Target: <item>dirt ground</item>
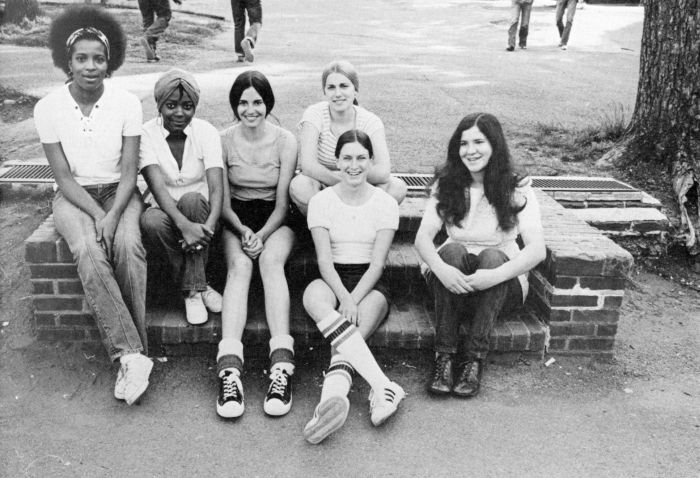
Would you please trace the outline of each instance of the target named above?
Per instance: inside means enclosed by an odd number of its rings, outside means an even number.
[[[111,397],[115,371],[98,344],[52,344],[35,342],[31,327],[30,285],[23,261],[23,242],[50,211],[50,191],[26,188],[0,190],[0,476],[103,477],[142,476],[411,476],[698,477],[700,469],[700,292],[678,282],[678,274],[696,278],[677,260],[661,268],[645,264],[635,269],[625,298],[612,362],[560,357],[549,367],[539,360],[489,366],[482,394],[472,401],[436,400],[425,395],[423,382],[431,367],[427,353],[379,353],[387,372],[410,393],[399,414],[381,429],[374,429],[367,420],[367,385],[358,380],[351,394],[352,412],[344,429],[319,447],[307,446],[300,433],[318,398],[325,351],[301,350],[293,411],[279,421],[265,417],[261,409],[265,383],[263,358],[250,357],[245,378],[247,410],[243,418],[230,423],[219,419],[215,412],[214,354],[191,357],[162,357],[157,360],[150,388],[139,406],[129,407]],[[266,24],[260,58],[254,66],[269,73],[279,99],[277,115],[281,123],[292,128],[303,106],[320,98],[316,87],[300,89],[298,83],[317,84],[321,66],[341,53],[373,73],[362,76],[363,101],[382,114],[398,169],[428,172],[439,159],[457,114],[480,107],[501,113],[519,162],[539,174],[578,174],[591,170],[594,158],[570,161],[562,150],[541,140],[542,124],[570,129],[594,124],[613,99],[629,109],[634,99],[640,18],[627,23],[622,12],[589,5],[578,13],[567,58],[546,43],[552,39],[552,2],[543,1],[533,14],[530,50],[505,56],[506,1],[469,1],[387,0],[350,9],[342,2],[270,0],[266,5]],[[231,25],[225,23],[220,34],[196,46],[167,44],[176,59],[198,73],[213,71],[202,109],[218,128],[230,122],[230,110],[213,95],[227,90],[234,67],[230,64]],[[27,107],[20,103],[2,106],[0,137],[3,159],[25,159],[40,155]],[[22,80],[2,66],[0,85],[34,96],[48,83],[60,84],[60,75],[41,65],[48,56],[41,50],[20,53],[38,73]],[[156,66],[145,63],[134,48],[121,74],[125,78],[173,66],[175,59]],[[622,22],[596,31],[595,13]],[[216,0],[210,10],[215,13],[227,12],[227,2]],[[457,15],[468,19],[454,28],[444,21]],[[441,38],[440,49],[424,42],[430,38]],[[420,121],[419,115],[436,117],[434,125]],[[3,98],[23,98],[2,88]],[[145,115],[152,114],[152,105],[145,100]],[[339,11],[358,24],[335,17]]]

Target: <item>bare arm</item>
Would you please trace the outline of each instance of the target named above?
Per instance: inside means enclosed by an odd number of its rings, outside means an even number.
[[[84,188],[77,183],[72,174],[60,142],[55,143],[42,143],[43,148],[48,161],[53,173],[58,188],[66,199],[92,217],[96,222],[105,216],[105,212],[102,208],[87,192]]]
[[[320,227],[315,227],[311,229],[311,233],[316,251],[318,268],[322,278],[331,289],[339,301],[351,299],[351,294],[342,283],[339,275],[336,270],[332,259],[330,237],[327,229]]]
[[[340,176],[338,172],[329,170],[318,162],[318,141],[320,133],[316,127],[308,122],[304,122],[300,136],[299,157],[300,167],[303,174],[319,181],[327,186],[332,186],[340,181]]]
[[[218,167],[214,167],[206,170],[209,198],[210,211],[207,219],[204,225],[213,233],[215,230],[222,212],[223,196],[223,169]]]
[[[363,298],[372,290],[381,277],[385,266],[390,246],[391,246],[395,232],[393,229],[382,229],[377,232],[372,252],[372,257],[369,267],[351,293],[352,298],[357,305]]]
[[[286,218],[289,207],[289,185],[296,169],[297,157],[297,146],[296,139],[290,134],[282,148],[280,160],[280,169],[279,178],[276,190],[276,198],[275,207],[271,215],[263,226],[256,234],[264,243],[270,235],[280,227]]]
[[[389,151],[386,141],[385,132],[383,128],[373,134],[371,138],[372,146],[374,154],[374,163],[368,174],[368,181],[372,184],[381,184],[389,182],[391,168]]]

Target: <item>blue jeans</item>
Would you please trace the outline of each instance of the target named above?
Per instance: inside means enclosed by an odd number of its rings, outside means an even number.
[[[201,251],[189,253],[183,250],[180,243],[182,236],[172,219],[158,207],[150,207],[142,215],[140,220],[141,228],[149,254],[164,254],[167,261],[171,268],[173,281],[180,286],[183,291],[205,291],[207,286],[206,273],[206,267],[208,259],[209,246],[203,247]],[[190,221],[202,224],[206,221],[210,211],[209,202],[199,193],[187,193],[182,196],[177,203],[178,210]]]
[[[232,15],[235,29],[234,35],[235,45],[235,50],[238,55],[243,55],[243,50],[241,46],[242,40],[246,37],[252,38],[253,42],[257,42],[258,33],[262,25],[262,13],[261,0],[231,0]],[[247,10],[248,20],[250,26],[248,32],[245,34],[246,12]]]
[[[112,262],[108,258],[106,252],[96,239],[95,220],[68,200],[58,191],[53,201],[53,213],[56,229],[66,242],[73,255],[88,303],[92,309],[105,347],[111,359],[115,360],[123,355],[141,352],[148,354],[145,317],[146,283],[146,255],[142,244],[139,226],[139,218],[143,209],[143,204],[140,196],[136,191],[129,201],[119,220],[114,237]],[[114,202],[117,184],[83,187],[106,211],[110,210]]]
[[[518,279],[514,278],[488,289],[468,294],[455,294],[449,291],[430,270],[425,277],[434,296],[436,323],[435,351],[439,353],[460,354],[463,361],[478,359],[485,360],[489,350],[490,335],[496,320],[500,314],[510,312],[522,305],[522,290]],[[464,246],[451,242],[440,249],[439,254],[444,262],[457,268],[466,274],[471,274],[477,269],[494,269],[508,261],[508,257],[502,251],[495,249],[485,249],[478,255],[470,254]],[[464,323],[467,329],[467,336],[465,342],[460,344],[460,326]]]
[[[169,0],[138,0],[139,8],[141,12],[143,28],[145,37],[150,41],[155,42],[161,36],[168,26],[172,15]]]
[[[560,36],[560,45],[567,45],[569,38],[573,20],[576,10],[577,0],[557,0],[555,19],[556,17],[556,23]],[[566,11],[566,25],[563,24],[563,18],[565,9]]]
[[[526,3],[521,0],[512,0],[511,19],[508,35],[508,47],[515,47],[516,32],[518,29],[518,23],[520,23],[519,36],[519,47],[526,47],[529,27],[529,21],[533,3],[532,2]]]

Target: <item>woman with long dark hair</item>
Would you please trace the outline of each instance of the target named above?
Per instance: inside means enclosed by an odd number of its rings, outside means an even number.
[[[153,363],[147,356],[147,343],[145,322],[146,256],[141,240],[139,219],[143,206],[136,184],[140,137],[142,132],[142,107],[137,96],[103,81],[123,64],[126,45],[126,38],[119,23],[104,9],[87,6],[68,7],[52,23],[48,39],[55,65],[68,75],[67,83],[40,100],[35,106],[34,119],[41,142],[55,178],[57,191],[52,205],[55,227],[72,252],[88,303],[91,307],[105,347],[111,360],[119,360],[121,365],[114,388],[114,396],[132,405],[147,388]]]
[[[471,397],[477,395],[489,348],[489,338],[494,324],[499,315],[511,311],[522,304],[527,294],[527,273],[544,259],[546,254],[538,204],[528,179],[522,179],[514,174],[509,151],[500,123],[492,114],[474,113],[461,120],[449,142],[446,162],[436,173],[425,213],[415,239],[415,245],[424,263],[424,275],[434,295],[436,322],[435,350],[436,354],[433,374],[427,386],[429,392],[436,394],[453,394],[459,397]],[[448,238],[441,246],[435,247],[433,239],[445,225]],[[469,333],[461,343],[459,332],[463,323]],[[525,247],[520,249],[516,240],[520,236]],[[456,360],[458,369],[453,377],[453,364]]]

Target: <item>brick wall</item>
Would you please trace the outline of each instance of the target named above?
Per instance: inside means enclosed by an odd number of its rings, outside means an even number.
[[[547,195],[540,192],[537,197],[540,202],[547,249],[547,258],[530,275],[531,290],[529,299],[538,312],[539,317],[549,324],[550,330],[549,352],[563,354],[611,355],[628,274],[633,262],[632,255],[595,229],[576,217]]]

